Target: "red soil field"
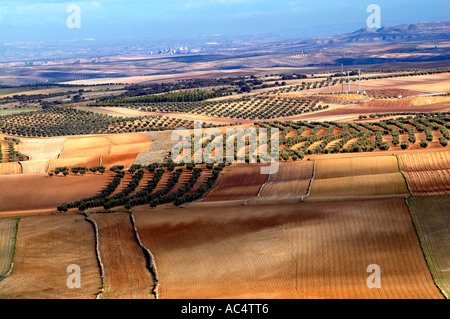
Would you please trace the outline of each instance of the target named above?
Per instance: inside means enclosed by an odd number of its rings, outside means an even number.
[[[103,136],[113,144],[136,144],[150,142],[150,140],[146,135],[138,133],[125,133],[121,134],[111,134]]]
[[[205,201],[211,202],[212,201],[244,201],[251,198],[256,197],[261,187],[268,179],[268,175],[263,175],[260,171],[261,165],[255,165],[242,164],[238,165],[234,165],[223,168],[224,176],[218,188],[210,194],[210,195]]]
[[[151,142],[143,142],[145,143],[130,144],[116,145],[112,145],[110,148],[110,154],[112,155],[119,154],[138,153],[145,152],[149,151]]]
[[[398,155],[400,166],[404,174],[407,179],[412,192],[415,195],[439,195],[450,194],[450,152],[446,151],[441,152],[424,152],[413,154],[402,154]]]
[[[123,154],[105,155],[101,156],[101,165],[107,167],[105,168],[109,168],[115,165],[123,165],[126,167],[124,168],[129,168],[134,162],[139,153],[130,153],[128,154]]]
[[[64,143],[63,151],[60,156],[60,158],[82,157],[98,155],[120,154],[133,153],[138,153],[148,151],[150,147],[150,139],[143,134],[135,133],[126,133],[124,134],[113,134],[97,136],[77,137],[68,137]]]
[[[85,137],[68,137],[64,143],[63,150],[60,156],[60,158],[72,157],[76,154],[80,154],[77,156],[86,156],[85,153],[90,153],[94,155],[109,154],[109,146],[114,145],[109,140],[102,136],[87,136]]]
[[[59,158],[60,159],[65,159],[81,157],[94,156],[96,156],[104,154],[109,154],[111,146],[107,144],[107,145],[90,148],[76,149],[64,150],[61,154]]]
[[[152,298],[153,280],[149,271],[146,267],[146,260],[143,252],[135,240],[134,234],[129,215],[122,213],[114,213],[110,214],[97,214],[89,216],[97,222],[99,230],[99,246],[101,259],[104,267],[105,281],[106,285],[105,292],[100,296],[103,298],[110,298],[143,299]]]
[[[159,298],[357,298],[443,298],[435,285],[426,264],[404,199],[376,200],[326,203],[322,202],[285,205],[254,205],[225,207],[216,207],[206,202],[197,203],[185,209],[151,209],[144,206],[133,208],[138,231],[143,244],[154,255],[160,281]],[[369,275],[366,271],[370,264],[378,264],[381,269],[381,289],[369,289],[365,283]]]
[[[37,174],[25,175],[21,174],[4,176],[0,176],[0,216],[13,215],[11,216],[25,212],[32,214],[34,210],[40,213],[46,213],[55,212],[57,207],[62,203],[76,200],[87,197],[90,197],[100,192],[109,182],[113,176],[111,173],[97,174],[88,173],[83,176],[77,176],[70,174],[65,177],[61,175],[50,177],[46,174]]]
[[[64,215],[62,216],[51,216],[25,217],[20,220],[18,230],[16,252],[14,258],[14,266],[12,274],[0,283],[0,298],[18,298],[22,299],[35,298],[83,298],[95,298],[95,294],[100,291],[101,282],[99,269],[95,253],[95,244],[93,228],[81,215]],[[80,265],[81,273],[81,288],[69,289],[66,282],[69,275],[66,268],[72,264]]]

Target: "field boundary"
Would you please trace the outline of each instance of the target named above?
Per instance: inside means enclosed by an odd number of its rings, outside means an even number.
[[[398,168],[404,179],[408,190],[411,196],[415,196],[414,195],[405,174],[404,173],[401,168],[400,160],[398,156],[398,154],[392,154],[396,157]],[[408,208],[409,210],[409,205]]]
[[[305,198],[309,196],[312,184],[315,177],[315,173],[316,163],[314,159],[313,162],[313,169],[312,176],[311,178],[308,186],[306,195],[300,198],[299,202],[303,202]]]
[[[155,297],[155,299],[159,299],[159,292],[158,294],[159,286],[159,279],[157,274],[157,270],[155,262],[155,259],[153,255],[148,248],[143,245],[140,239],[136,225],[133,213],[130,211],[128,213],[130,217],[131,224],[134,232],[136,242],[143,252],[147,263],[147,267],[152,276],[154,283],[154,285],[151,292]]]
[[[441,288],[436,279],[435,276],[431,270],[430,264],[426,254],[424,248],[421,237],[419,234],[418,230],[414,221],[414,219],[408,200],[409,198],[416,197],[414,196],[407,196],[409,197],[405,197],[405,201],[411,220],[414,230],[420,245],[423,257],[426,262],[428,270],[432,278],[434,283],[437,288],[446,299],[449,299],[450,296],[446,294],[444,290]]]
[[[242,205],[247,205],[250,200],[254,200],[260,197],[261,193],[264,188],[270,181],[272,174],[268,174],[268,177],[265,183],[261,185],[261,186],[256,196],[248,199],[243,202]]]
[[[101,288],[100,292],[97,293],[96,298],[97,299],[101,299],[102,296],[105,292],[106,288],[106,284],[104,270],[103,261],[102,263],[99,247],[99,233],[98,226],[95,220],[94,220],[89,217],[91,213],[85,212],[81,214],[84,215],[87,222],[91,223],[94,229],[95,247],[96,254],[97,260],[99,267],[101,279]]]

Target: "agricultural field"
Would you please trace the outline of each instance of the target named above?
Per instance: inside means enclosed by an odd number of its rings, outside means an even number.
[[[413,195],[421,196],[432,195],[441,195],[450,194],[450,153],[445,151],[443,152],[434,152],[410,154],[402,154],[398,155],[400,167],[407,179]]]
[[[44,299],[48,298],[81,299],[93,299],[100,290],[101,280],[95,252],[95,244],[92,227],[82,216],[72,215],[65,216],[50,216],[22,217],[18,225],[16,248],[14,259],[14,267],[11,275],[0,282],[0,298],[5,299]],[[81,283],[81,289],[67,289],[67,267],[72,264],[78,264],[82,270]]]
[[[448,229],[449,219],[448,208],[450,204],[450,196],[434,196],[432,197],[410,197],[407,202],[413,219],[414,225],[419,237],[428,265],[436,283],[446,297],[449,298],[450,294],[450,241]]]
[[[450,193],[450,94],[448,61],[363,64],[361,60],[348,58],[348,75],[341,84],[341,48],[333,47],[318,54],[318,42],[310,52],[303,53],[303,43],[291,43],[284,53],[266,53],[272,45],[257,53],[215,53],[118,56],[65,62],[49,60],[48,64],[16,65],[35,78],[53,76],[51,83],[0,88],[0,287],[0,298],[195,299],[223,298],[238,299],[443,299],[449,297],[448,197]],[[395,57],[398,47],[360,45],[347,53],[350,57],[364,48],[362,61],[370,61],[376,56]],[[82,289],[67,289],[67,266],[73,264],[81,266]],[[381,288],[368,288],[369,265],[378,265],[381,270]],[[182,127],[187,134],[189,149],[173,148],[180,141],[171,136]],[[275,174],[262,174],[272,156],[279,161]],[[444,49],[429,47],[442,60]],[[210,154],[195,164],[191,161],[212,150]],[[358,68],[362,68],[361,91],[358,82]],[[218,136],[207,135],[213,127]],[[201,120],[202,130],[195,125]]]
[[[152,215],[147,207],[138,207],[133,210],[138,231],[143,243],[155,256],[160,281],[159,294],[161,299],[174,298],[301,298],[444,298],[433,282],[426,264],[404,199],[386,199],[337,202],[331,203],[312,202],[288,205],[254,205],[226,207],[218,207],[204,201],[182,210],[156,209]],[[365,282],[367,277],[366,269],[369,264],[379,264],[384,274],[381,289],[368,289]]]
[[[285,163],[281,162],[276,174],[270,175],[266,184],[265,183],[256,197],[247,201],[247,204],[251,204],[255,203],[260,204],[264,203],[267,204],[276,202],[285,203],[293,203],[300,202],[304,197],[308,196],[309,190],[314,174],[314,161],[303,161],[305,162]]]
[[[105,286],[101,296],[104,299],[143,299],[154,298],[152,292],[154,284],[151,274],[147,268],[145,256],[143,252],[134,239],[135,235],[128,215],[123,213],[114,213],[112,214],[96,214],[89,217],[96,222],[98,229],[98,236],[100,255],[104,270]]]
[[[127,107],[136,109],[145,112],[182,113],[195,114],[220,118],[247,119],[253,120],[285,117],[298,115],[305,113],[327,109],[329,105],[322,105],[316,100],[311,99],[307,97],[289,98],[270,96],[253,96],[227,100],[222,100],[206,102],[175,102],[153,103],[143,102],[131,100],[127,101],[118,100],[117,102],[113,100],[94,104],[91,106],[100,107],[98,106],[109,107]]]
[[[261,174],[261,166],[253,165],[254,166],[242,165],[235,165],[237,166],[226,167],[224,170],[224,175],[220,182],[219,187],[211,193],[205,201],[212,202],[223,201],[224,203],[228,202],[239,201],[244,202],[245,200],[253,198],[257,196],[263,184],[267,182],[269,175]]]
[[[405,181],[398,167],[396,156],[377,156],[375,157],[342,158],[336,159],[319,159],[315,161],[315,176],[311,186],[310,196],[305,199],[308,201],[331,201],[357,199],[364,199],[380,197],[404,197],[410,194]]]
[[[73,135],[102,134],[108,134],[123,133],[173,129],[178,127],[193,128],[194,121],[185,120],[159,116],[133,117],[114,117],[106,115],[64,107],[53,107],[31,113],[1,116],[0,121],[1,133],[22,137],[49,137]]]
[[[110,173],[101,174],[88,173],[83,176],[71,174],[67,176],[60,175],[51,177],[47,174],[22,174],[6,175],[0,176],[0,216],[15,216],[35,214],[37,213],[46,214],[56,211],[56,207],[65,202],[89,196],[101,191],[105,185],[107,185],[112,176]],[[39,185],[39,191],[36,191],[36,185]]]
[[[13,265],[12,263],[16,247],[16,240],[17,230],[19,219],[0,219],[0,275],[0,281],[9,276],[12,271]]]

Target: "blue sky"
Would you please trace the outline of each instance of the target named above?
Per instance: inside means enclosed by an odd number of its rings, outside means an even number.
[[[317,0],[142,0],[100,0],[90,1],[26,0],[18,1],[0,0],[0,42],[15,41],[46,41],[53,40],[131,38],[156,38],[161,37],[221,34],[235,36],[267,33],[285,38],[300,38],[329,35],[353,31],[366,27],[366,20],[369,15],[366,11],[368,5],[374,3],[381,7],[381,24],[386,26],[427,21],[449,21],[450,1],[446,0],[419,1],[409,0],[337,0],[333,1]],[[71,14],[65,11],[70,4],[78,4],[81,9],[81,29],[69,29],[66,24],[67,17]]]

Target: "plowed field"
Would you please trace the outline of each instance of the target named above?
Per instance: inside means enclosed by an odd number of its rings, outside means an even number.
[[[186,209],[172,210],[158,208],[153,210],[144,206],[135,208],[134,213],[138,230],[143,243],[154,255],[160,281],[160,298],[439,298],[443,297],[435,285],[426,264],[404,199],[388,199],[351,202],[321,202],[286,205],[253,205],[229,207],[211,207],[209,203],[201,202]],[[367,266],[375,263],[381,267],[381,289],[369,289],[366,284]]]
[[[128,215],[123,213],[116,213],[112,214],[99,214],[91,215],[91,218],[97,222],[99,229],[99,246],[101,259],[104,267],[105,274],[106,290],[102,297],[105,298],[136,298],[141,299],[152,298],[153,281],[150,273],[146,267],[146,262],[145,257],[141,249],[135,241],[133,229]]]
[[[17,247],[14,259],[14,268],[12,274],[7,278],[0,282],[0,298],[95,298],[95,294],[99,292],[101,284],[99,270],[95,254],[94,232],[91,225],[78,215],[67,215],[65,216],[43,216],[22,218],[19,224],[17,239]],[[68,289],[67,284],[67,279],[69,275],[66,268],[73,263],[79,266],[81,271],[81,288]]]
[[[406,177],[414,195],[437,195],[450,194],[450,152],[446,151],[444,152],[424,152],[408,154],[400,154],[398,157],[401,168]]]

